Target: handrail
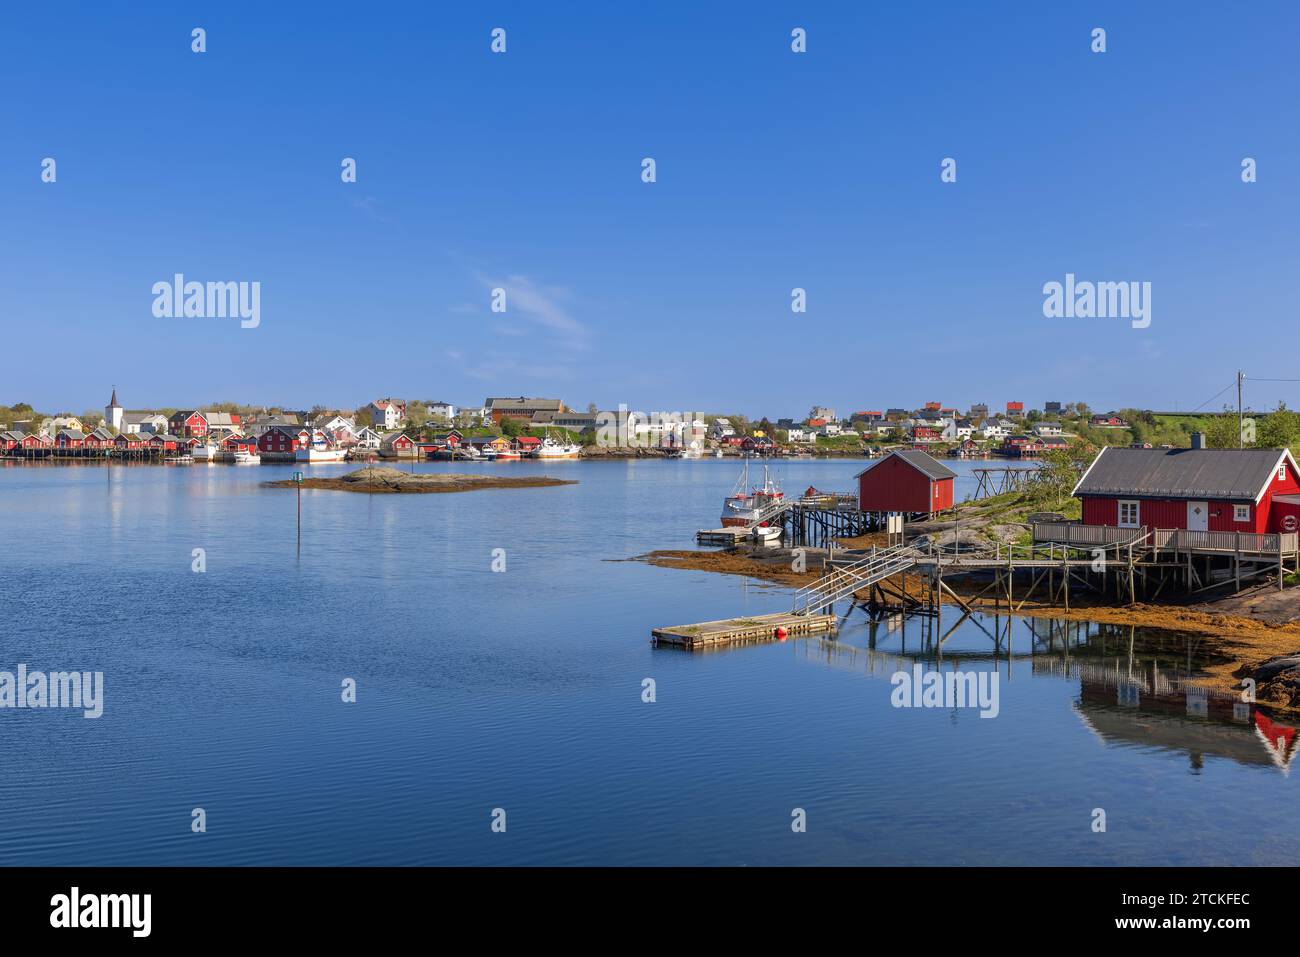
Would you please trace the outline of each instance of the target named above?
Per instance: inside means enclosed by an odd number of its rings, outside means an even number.
[[[793,606],[796,611],[806,612],[823,607],[861,588],[913,566],[918,558],[915,550],[905,545],[897,545],[881,550],[873,549],[872,553],[855,562],[845,565],[833,566],[829,572],[815,582],[798,590],[793,597]]]

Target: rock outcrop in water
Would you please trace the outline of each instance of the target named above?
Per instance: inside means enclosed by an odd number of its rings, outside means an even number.
[[[305,478],[301,484],[303,488],[339,490],[372,493],[436,493],[469,491],[483,489],[544,487],[577,484],[577,481],[540,476],[506,476],[463,473],[411,473],[388,466],[366,466],[341,476],[326,478]],[[268,487],[293,488],[299,485],[291,479],[264,483]]]

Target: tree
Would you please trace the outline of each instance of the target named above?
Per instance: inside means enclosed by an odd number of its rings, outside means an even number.
[[[422,430],[428,422],[428,417],[424,405],[408,404],[406,410],[406,424],[409,429],[418,430]]]
[[[1266,448],[1288,448],[1300,438],[1300,413],[1288,410],[1284,402],[1279,402],[1277,409],[1263,418],[1257,426],[1256,435],[1256,445]]]
[[[1090,461],[1096,451],[1090,444],[1083,442],[1075,442],[1067,449],[1054,449],[1044,452],[1041,458],[1041,471],[1039,475],[1039,486],[1046,494],[1047,499],[1054,505],[1059,505],[1067,498],[1077,482],[1079,474],[1075,466],[1075,461]]]
[[[1241,439],[1236,412],[1225,406],[1224,413],[1211,419],[1206,429],[1206,439],[1209,447],[1219,449],[1238,448]]]

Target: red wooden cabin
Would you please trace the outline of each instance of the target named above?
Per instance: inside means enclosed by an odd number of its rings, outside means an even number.
[[[954,505],[956,473],[923,451],[915,450],[897,450],[877,461],[856,476],[859,488],[859,509],[866,511],[929,514],[949,509]]]
[[[205,436],[208,430],[207,418],[200,412],[196,410],[182,410],[173,414],[168,421],[169,432],[179,437],[184,436]]]
[[[1145,449],[1104,447],[1072,493],[1082,500],[1082,521],[1084,525],[1261,533],[1296,531],[1300,525],[1300,483],[1296,462],[1287,449]]]

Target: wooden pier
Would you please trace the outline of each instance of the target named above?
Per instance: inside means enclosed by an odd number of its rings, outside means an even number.
[[[773,641],[786,637],[799,637],[836,631],[838,619],[833,614],[808,614],[776,613],[748,617],[666,627],[652,630],[652,642],[693,650],[738,644]]]
[[[745,525],[699,530],[696,534],[697,544],[732,546],[747,538],[750,531],[761,524],[783,529],[781,540],[786,547],[803,546],[824,547],[834,539],[859,536],[885,528],[888,513],[859,510],[856,495],[845,493],[820,493],[815,495],[788,499],[765,506],[754,520]]]
[[[708,545],[734,546],[749,537],[750,531],[749,526],[731,526],[713,529],[702,529],[697,532],[696,538],[697,544]]]

